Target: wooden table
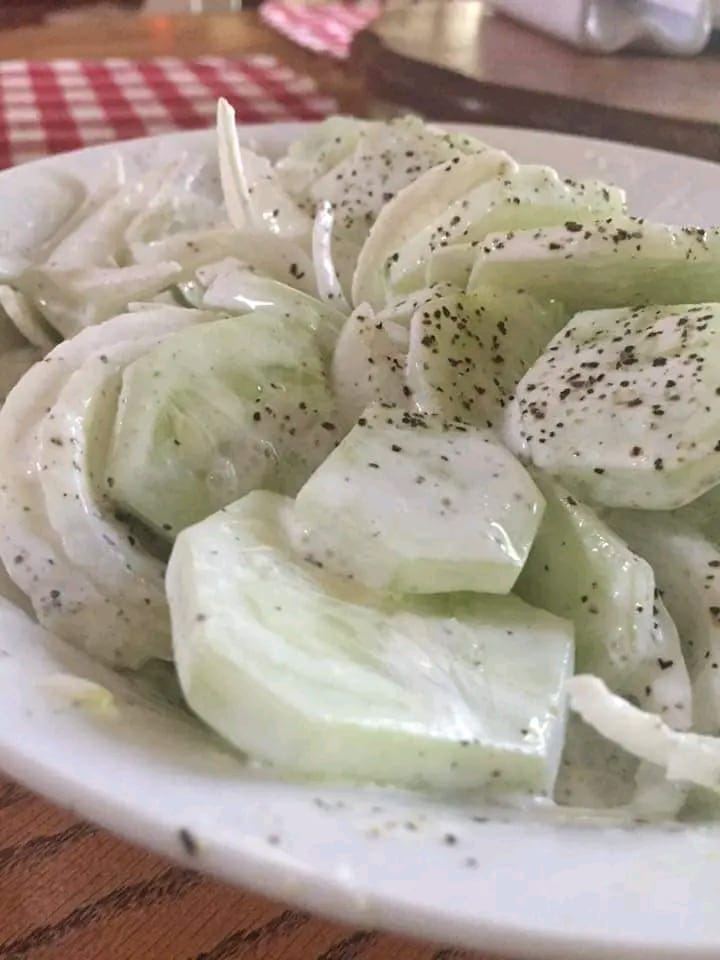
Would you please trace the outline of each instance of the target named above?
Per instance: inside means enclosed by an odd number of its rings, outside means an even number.
[[[468,960],[475,955],[455,949],[420,945],[392,935],[348,928],[310,916],[291,907],[232,888],[144,852],[26,792],[17,785],[0,782],[0,960],[254,960]]]
[[[278,903],[228,887],[138,849],[28,793],[18,785],[0,780],[0,960],[237,960],[457,960],[471,956],[463,951],[415,944],[403,938],[342,927]],[[336,95],[344,111],[362,114],[367,109],[361,86],[344,67],[301,50],[264,26],[254,12],[238,16],[113,18],[111,29],[106,21],[24,28],[0,34],[0,59],[27,57],[31,58],[126,56],[139,58],[172,53],[177,55],[271,53],[315,77],[322,91]]]
[[[375,100],[410,108],[432,118],[515,125],[583,134],[674,150],[720,161],[720,42],[716,40],[700,57],[685,59],[624,53],[614,56],[588,55],[499,15],[492,14],[481,0],[394,0],[387,13],[354,40],[352,63],[365,78],[368,90]]]

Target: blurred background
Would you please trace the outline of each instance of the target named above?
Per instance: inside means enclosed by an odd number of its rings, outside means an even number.
[[[371,117],[409,111],[437,119],[500,123],[612,138],[716,159],[720,152],[720,48],[717,38],[718,2],[706,0],[427,0],[71,0],[0,0],[0,165],[5,166],[47,153],[110,140],[209,124],[218,94],[230,98],[241,122],[270,122],[286,119],[313,119],[338,111]]]
[[[221,12],[234,9],[240,9],[241,3],[230,0],[63,0],[57,3],[50,0],[28,0],[24,3],[17,0],[6,0],[1,4],[3,27],[42,21],[75,20],[89,16],[104,16],[126,12],[153,14],[212,11]]]

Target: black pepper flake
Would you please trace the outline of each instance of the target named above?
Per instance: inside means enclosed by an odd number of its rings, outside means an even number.
[[[662,671],[664,671],[670,668],[674,665],[674,660],[670,659],[666,660],[658,656],[657,661],[659,666]]]
[[[301,270],[296,263],[291,263],[289,270],[291,276],[297,279],[301,279],[305,276],[305,272]]]
[[[457,844],[458,840],[456,836],[452,833],[448,833],[444,835],[443,841],[446,845],[453,846]]]
[[[183,848],[186,854],[192,857],[196,856],[198,852],[198,847],[196,839],[188,829],[183,827],[178,830],[178,837]]]

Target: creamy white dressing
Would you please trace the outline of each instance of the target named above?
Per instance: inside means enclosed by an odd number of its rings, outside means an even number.
[[[55,181],[41,187],[50,209],[47,230],[0,257],[0,401],[10,394],[0,417],[0,555],[10,578],[0,591],[28,596],[40,621],[114,665],[163,672],[157,658],[174,656],[184,697],[199,716],[257,761],[317,777],[353,777],[485,798],[489,815],[524,815],[593,824],[717,816],[720,809],[720,738],[720,608],[720,502],[710,490],[719,480],[720,233],[634,221],[617,186],[564,179],[548,168],[518,164],[501,151],[406,117],[386,123],[331,118],[298,141],[277,164],[240,144],[229,104],[218,106],[218,172],[188,156],[130,179],[121,166],[92,194],[68,180],[66,204]],[[45,686],[56,703],[113,713],[105,691],[74,677],[54,677]],[[172,650],[164,585],[165,559],[175,537],[169,580]],[[647,508],[681,510],[656,518]]]

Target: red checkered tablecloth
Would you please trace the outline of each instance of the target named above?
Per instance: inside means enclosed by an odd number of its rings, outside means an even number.
[[[94,62],[65,59],[46,62],[18,61],[0,62],[0,167],[6,167],[41,156],[108,141],[210,126],[213,122],[217,97],[224,96],[234,105],[239,122],[251,123],[322,118],[338,109],[334,98],[320,94],[312,77],[299,74],[273,56],[255,55],[237,59],[209,56],[192,59],[165,57],[141,62],[117,57]]]
[[[354,35],[377,17],[381,9],[381,0],[358,0],[352,3],[332,2],[302,3],[297,0],[266,0],[260,9],[261,16],[267,23],[299,45],[340,59],[347,58]]]

